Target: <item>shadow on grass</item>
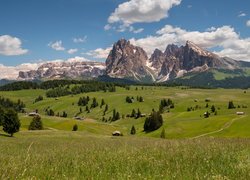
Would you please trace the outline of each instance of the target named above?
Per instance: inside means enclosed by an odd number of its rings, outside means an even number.
[[[0,133],[0,138],[1,136],[4,137],[12,137],[9,135]]]

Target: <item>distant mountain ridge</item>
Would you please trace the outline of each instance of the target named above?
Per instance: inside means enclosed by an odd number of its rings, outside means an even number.
[[[200,47],[191,41],[187,41],[184,46],[179,46],[172,44],[168,45],[163,53],[160,49],[156,49],[149,58],[147,54],[142,48],[134,45],[125,39],[121,39],[115,43],[107,58],[105,63],[88,61],[64,62],[55,62],[45,63],[39,66],[37,70],[25,71],[20,71],[19,74],[18,80],[36,80],[59,79],[68,78],[73,79],[96,78],[100,76],[110,77],[110,79],[125,79],[133,81],[150,83],[151,82],[164,82],[185,76],[185,74],[206,72],[210,69],[224,69],[229,70],[242,69],[242,67],[250,67],[250,62],[237,61],[226,57],[221,57]]]
[[[76,62],[51,62],[42,64],[37,70],[33,70],[25,72],[20,70],[18,78],[20,80],[25,80],[44,79],[59,79],[68,78],[72,79],[83,78],[91,78],[98,77],[104,74],[105,70],[105,64],[100,62],[93,62],[89,61],[83,62],[78,61]]]

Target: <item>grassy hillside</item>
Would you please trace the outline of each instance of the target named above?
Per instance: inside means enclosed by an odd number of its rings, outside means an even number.
[[[31,112],[38,109],[46,130],[38,131],[27,131],[32,118],[22,113],[18,114],[22,124],[20,132],[15,134],[14,138],[7,137],[4,132],[0,130],[0,179],[124,179],[250,179],[250,139],[250,116],[250,94],[249,90],[231,89],[191,89],[182,87],[178,88],[131,86],[129,91],[123,88],[117,88],[117,92],[95,92],[57,98],[45,98],[46,90],[28,90],[0,92],[0,95],[15,100],[21,99],[26,105],[26,111]],[[175,104],[175,108],[163,113],[164,122],[162,128],[150,133],[143,133],[143,126],[146,117],[136,119],[126,117],[134,109],[140,108],[141,112],[148,115],[153,108],[157,110],[162,98],[171,98]],[[78,100],[82,96],[96,97],[100,105],[101,98],[110,106],[105,118],[111,117],[114,108],[125,117],[115,122],[102,123],[103,108],[97,107],[89,113],[84,111],[79,115],[86,118],[82,121],[78,121],[73,118],[79,111]],[[59,113],[65,111],[69,114],[67,118],[47,116],[44,110],[48,107]],[[136,102],[129,104],[125,102],[126,96],[140,96],[144,97],[144,102]],[[204,112],[210,111],[212,105],[216,107],[217,115],[212,114],[208,119],[203,117]],[[111,133],[116,130],[120,130],[124,135],[123,137],[112,137]],[[228,109],[228,100],[233,100],[236,109]],[[135,136],[130,135],[130,129],[134,124],[137,132]],[[159,139],[163,127],[165,130],[167,139]],[[34,100],[41,94],[45,99],[34,104]],[[78,132],[72,132],[73,124],[78,124]],[[236,115],[236,111],[242,111],[246,114],[242,116]],[[242,109],[242,105],[249,107]],[[187,111],[191,107],[195,110]]]
[[[209,90],[205,89],[170,88],[164,87],[149,87],[131,86],[130,91],[123,88],[117,88],[117,92],[98,92],[67,96],[61,97],[57,99],[53,98],[45,98],[45,90],[25,90],[19,91],[1,92],[1,96],[8,97],[14,100],[21,99],[26,105],[26,111],[31,112],[37,109],[41,115],[46,129],[51,129],[71,131],[73,124],[78,124],[80,131],[94,132],[100,134],[109,135],[115,130],[121,130],[125,136],[129,134],[131,127],[135,125],[137,132],[137,136],[160,137],[162,129],[146,134],[142,131],[145,118],[133,119],[135,118],[127,118],[126,115],[131,114],[133,108],[137,111],[138,107],[142,113],[149,115],[152,109],[158,110],[159,106],[160,100],[164,98],[171,98],[175,104],[175,108],[163,114],[164,122],[163,126],[165,129],[167,138],[190,138],[209,133],[208,136],[223,137],[250,137],[250,131],[248,130],[250,126],[249,120],[250,108],[250,92],[244,90],[234,89],[229,90],[221,89],[213,89]],[[84,96],[96,97],[99,104],[103,98],[110,108],[104,117],[107,119],[112,116],[113,109],[116,109],[124,118],[118,121],[111,123],[106,123],[102,122],[104,108],[97,107],[89,113],[85,112],[85,107],[82,107],[83,113],[77,115],[85,118],[85,121],[78,121],[73,118],[79,111],[80,107],[77,104],[79,98]],[[68,118],[48,117],[44,110],[48,108],[54,109],[55,114],[67,111]],[[32,118],[24,114],[19,114],[22,124],[22,130],[26,131]],[[135,102],[131,104],[125,102],[126,96],[142,96],[145,102]],[[204,112],[210,111],[212,105],[216,106],[217,115],[212,115],[208,118],[203,117]],[[227,109],[229,99],[232,100],[237,108],[230,110]],[[40,95],[44,96],[44,100],[36,103],[33,101]],[[235,115],[237,111],[242,111],[246,113],[244,116]],[[186,109],[190,107],[197,108],[196,110],[188,112]],[[208,103],[208,108],[204,99],[211,99]],[[246,105],[249,108],[241,108]]]
[[[218,69],[212,69],[208,71],[196,73],[194,72],[188,73],[183,77],[175,79],[172,80],[167,82],[167,84],[174,84],[172,83],[178,84],[196,87],[215,88],[250,88],[250,68],[245,68],[241,69],[232,70]]]
[[[1,179],[100,179],[250,179],[250,164],[249,160],[250,150],[250,143],[249,139],[217,139],[181,140],[166,140],[147,138],[137,138],[129,136],[125,137],[115,138],[108,136],[98,136],[83,132],[53,131],[27,132],[22,132],[17,134],[15,138],[0,137],[0,143],[2,148],[0,148],[0,171]]]

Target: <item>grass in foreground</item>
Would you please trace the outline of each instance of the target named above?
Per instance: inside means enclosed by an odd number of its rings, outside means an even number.
[[[74,179],[155,179],[250,179],[250,139],[212,139],[214,138],[191,140],[165,140],[149,138],[138,138],[129,136],[125,137],[115,138],[108,136],[98,136],[82,132],[50,131],[21,132],[17,134],[15,138],[0,137],[0,179],[65,179],[69,178]]]

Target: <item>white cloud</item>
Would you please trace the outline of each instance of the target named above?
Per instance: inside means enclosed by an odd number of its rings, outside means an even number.
[[[0,55],[10,56],[21,55],[25,54],[29,51],[26,49],[22,49],[22,43],[20,39],[16,37],[13,37],[9,35],[4,35],[0,36]]]
[[[38,68],[40,64],[36,64],[27,63],[23,64],[16,66],[5,66],[1,64],[0,65],[0,79],[16,79],[18,77],[19,73],[19,71],[25,71],[34,70]]]
[[[243,12],[239,12],[238,17],[245,17],[246,15],[247,14]]]
[[[104,26],[104,30],[107,31],[111,29],[113,27],[109,24],[107,24]]]
[[[49,43],[48,46],[57,51],[64,51],[65,49],[62,44],[62,43],[61,39],[60,41],[52,42]]]
[[[214,52],[222,56],[227,56],[235,59],[242,60],[250,60],[250,38],[241,38],[239,34],[235,32],[234,28],[228,26],[224,26],[217,28],[210,28],[210,31],[201,32],[197,31],[189,31],[182,29],[178,27],[174,27],[170,25],[166,25],[165,27],[156,32],[155,36],[149,36],[145,38],[139,39],[130,39],[131,43],[142,47],[146,50],[149,55],[153,52],[155,48],[162,49],[160,50],[164,51],[167,45],[170,44],[184,45],[188,39],[193,42],[206,49],[218,47],[222,48],[222,51]]]
[[[250,27],[250,20],[249,20],[246,22],[246,26]]]
[[[207,28],[206,31],[215,31],[217,29],[214,27],[209,27],[211,28]]]
[[[77,52],[79,50],[77,49],[70,49],[66,52],[68,52],[68,54],[73,54]]]
[[[142,28],[139,29],[133,30],[133,31],[135,34],[140,33],[145,30]]]
[[[92,50],[86,53],[83,53],[94,58],[101,59],[106,59],[108,56],[112,48],[113,47],[109,47],[105,49],[99,48],[95,50]]]
[[[105,31],[111,29],[111,24],[118,23],[124,28],[118,28],[118,31],[130,29],[131,26],[132,27],[132,24],[139,23],[146,23],[157,22],[163,19],[168,17],[168,13],[171,8],[180,4],[182,0],[130,0],[119,5],[111,15],[109,16],[108,21],[109,24],[104,27]]]
[[[87,40],[87,36],[85,36],[83,37],[73,38],[73,42],[76,43],[85,43]]]
[[[192,5],[191,5],[186,6],[190,9],[191,7],[192,9]]]

